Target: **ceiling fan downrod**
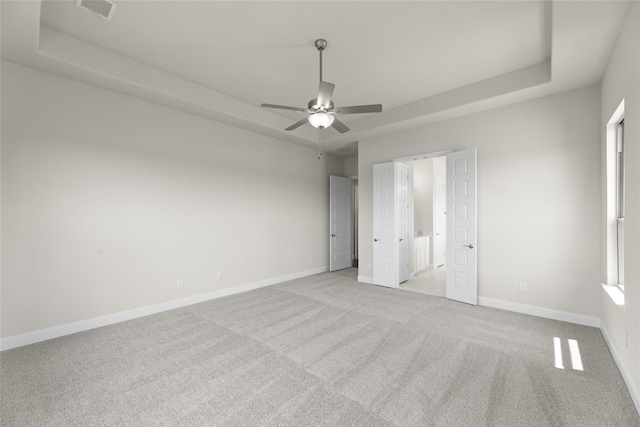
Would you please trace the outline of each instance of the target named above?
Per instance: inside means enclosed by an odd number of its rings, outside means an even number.
[[[315,41],[315,45],[317,49],[319,52],[319,81],[322,82],[322,70],[323,68],[322,63],[323,65],[322,58],[323,58],[322,53],[325,48],[326,48],[327,44],[326,40],[322,39],[319,39]]]

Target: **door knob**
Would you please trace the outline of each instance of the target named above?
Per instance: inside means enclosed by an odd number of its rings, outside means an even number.
[[[470,245],[462,245],[464,246],[470,248],[468,249],[472,249],[474,248],[473,244],[468,244]]]
[[[399,241],[403,241],[405,239],[401,238],[400,237]]]
[[[330,237],[334,237],[337,235],[334,234],[330,234]]]
[[[376,242],[380,240],[376,238],[375,239],[374,237],[374,242]]]

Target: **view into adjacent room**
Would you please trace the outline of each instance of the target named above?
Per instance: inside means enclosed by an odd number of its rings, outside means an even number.
[[[446,265],[445,261],[446,247],[446,157],[435,157],[406,162],[410,165],[413,185],[411,200],[413,223],[413,244],[410,279],[400,285],[401,289],[444,297],[446,284]]]

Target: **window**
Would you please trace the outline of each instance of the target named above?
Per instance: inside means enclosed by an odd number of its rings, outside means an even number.
[[[624,230],[625,196],[625,180],[624,147],[624,118],[615,125],[616,157],[616,218],[617,256],[617,284],[624,293]]]
[[[625,124],[624,109],[624,99],[618,107],[607,124],[606,129],[606,209],[606,282],[602,285],[616,305],[624,306],[625,255],[624,251],[625,243],[625,152],[624,129]]]

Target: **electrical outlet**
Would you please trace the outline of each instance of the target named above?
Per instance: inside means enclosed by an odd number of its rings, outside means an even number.
[[[629,349],[629,336],[630,335],[626,334],[626,348]]]
[[[223,277],[223,276],[222,272],[218,272],[217,275],[217,280],[221,280]]]
[[[177,282],[177,288],[182,288],[184,283],[183,280],[184,279],[178,279]]]
[[[522,282],[519,284],[519,288],[520,292],[527,292],[527,284]]]

